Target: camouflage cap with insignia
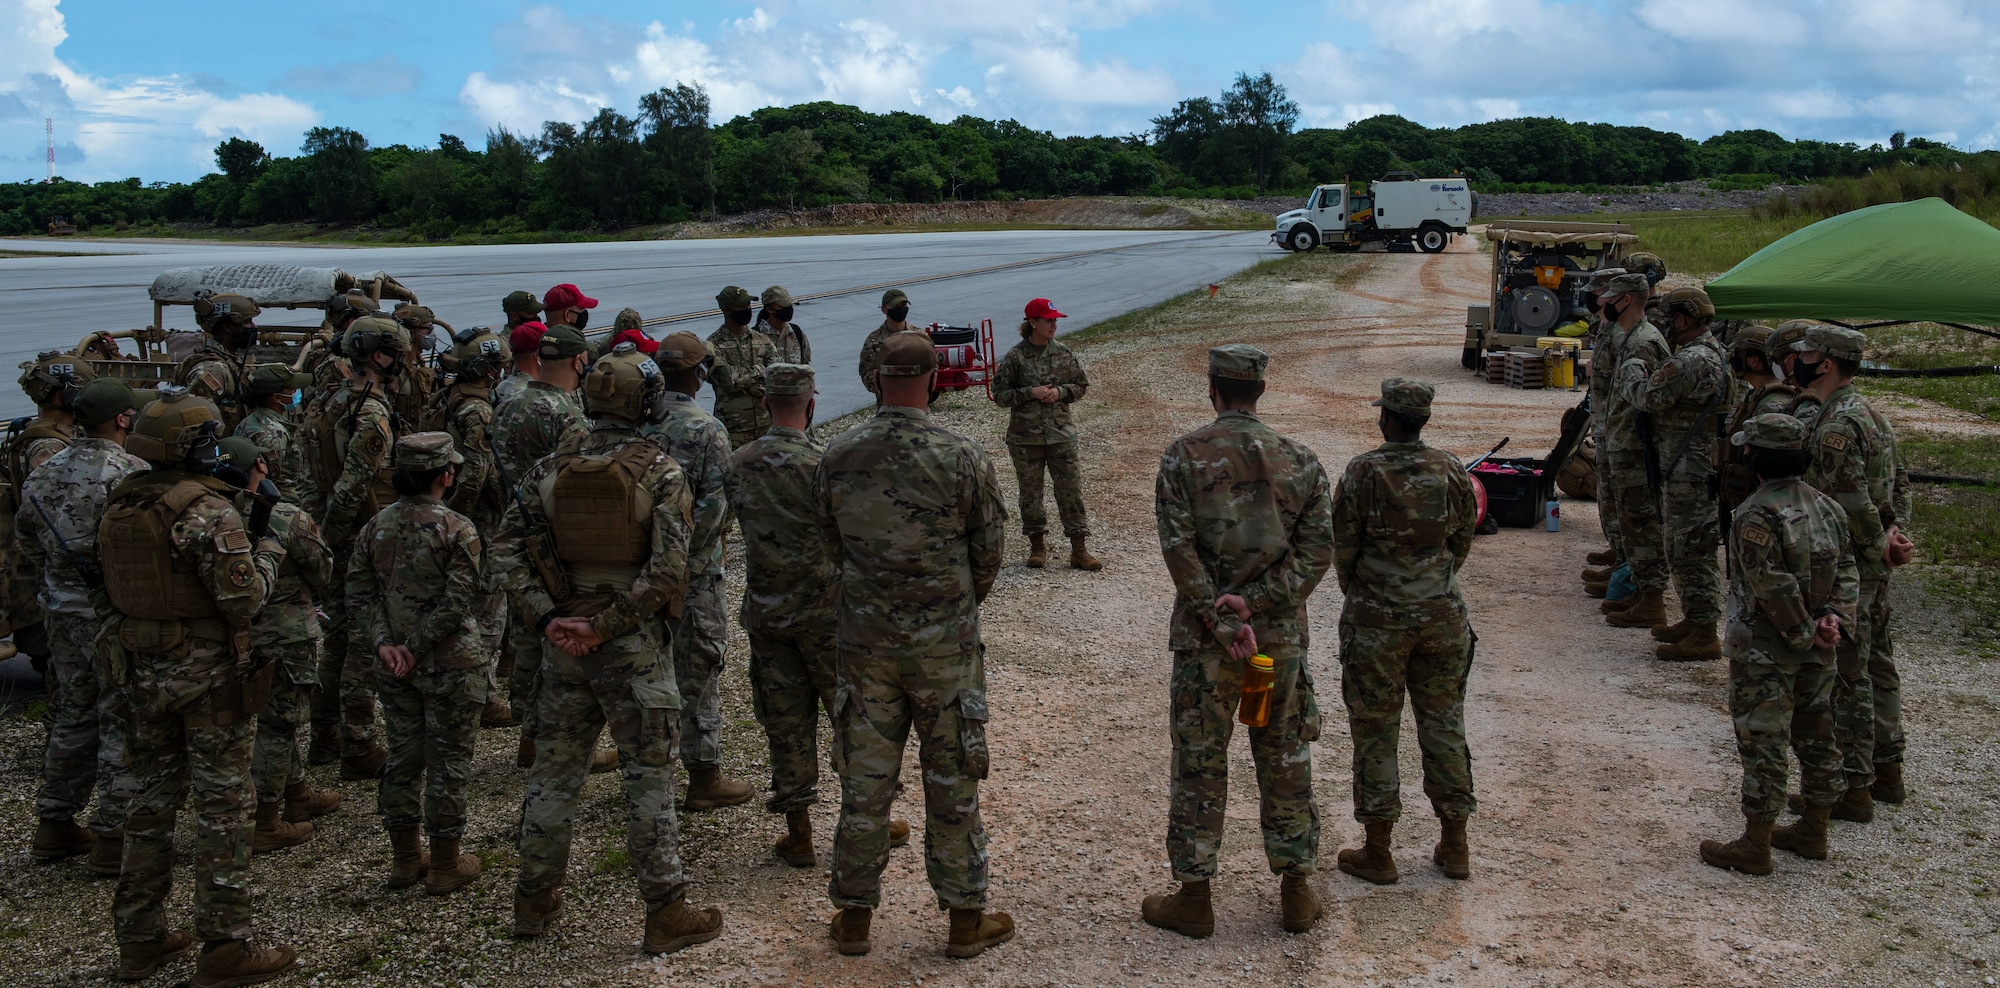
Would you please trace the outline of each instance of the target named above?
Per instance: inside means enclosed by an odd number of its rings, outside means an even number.
[[[584,336],[573,327],[564,325],[551,328],[542,337],[539,343],[538,352],[543,359],[560,359],[572,357],[590,352],[590,347]]]
[[[1593,276],[1586,282],[1585,290],[1596,293],[1600,298],[1609,298],[1632,294],[1646,294],[1651,286],[1645,274],[1627,272],[1621,269],[1607,269]]]
[[[450,435],[445,432],[422,432],[403,437],[396,442],[394,452],[394,464],[396,468],[415,472],[426,471],[463,463],[465,459],[456,450]]]
[[[1435,388],[1426,382],[1399,377],[1384,380],[1381,384],[1381,397],[1369,403],[1396,414],[1429,416]]]
[[[262,453],[255,444],[244,438],[235,435],[222,440],[219,444],[218,451],[219,462],[225,465],[232,466],[247,472],[252,469]]]
[[[794,304],[793,298],[785,287],[778,285],[773,285],[764,290],[760,297],[763,306],[768,308],[772,307],[783,308]]]
[[[1766,347],[1767,353],[1774,359],[1787,352],[1800,352],[1810,348],[1808,337],[1811,329],[1818,324],[1808,320],[1791,320],[1779,324],[1767,340]]]
[[[91,381],[83,387],[73,403],[73,413],[79,424],[87,428],[97,426],[114,418],[122,413],[136,408],[135,396],[132,390],[124,381],[113,378],[98,378]]]
[[[1208,354],[1208,371],[1211,376],[1234,380],[1253,381],[1264,381],[1269,356],[1258,348],[1245,344],[1229,344],[1209,349]]]
[[[934,371],[937,366],[935,349],[927,333],[916,332],[893,333],[883,342],[878,370],[882,376],[917,376]]]
[[[748,308],[754,305],[757,300],[747,290],[738,286],[730,285],[721,290],[716,297],[719,307],[725,309],[741,309]]]
[[[295,372],[287,365],[280,363],[265,363],[253,368],[245,388],[250,395],[266,395],[283,393],[312,386],[313,378],[309,373]]]
[[[881,298],[880,307],[889,308],[899,304],[906,304],[910,302],[909,296],[900,288],[892,288],[885,291]]]
[[[636,309],[628,307],[620,310],[614,318],[613,323],[613,330],[643,329],[644,318]]]
[[[670,371],[682,371],[700,365],[710,358],[709,347],[695,334],[688,331],[679,331],[668,336],[661,341],[658,349],[653,355],[653,359],[664,369]]]
[[[542,302],[531,292],[517,290],[508,294],[503,300],[502,304],[503,312],[507,314],[532,314],[541,312],[543,308]]]
[[[1754,446],[1777,450],[1798,450],[1803,448],[1806,434],[1805,426],[1795,416],[1779,413],[1764,413],[1745,420],[1740,430],[1731,437],[1732,444],[1739,446]]]
[[[1856,330],[1843,327],[1827,325],[1817,325],[1808,331],[1808,342],[1811,347],[1831,357],[1852,361],[1861,361],[1867,343],[1865,335]]]
[[[803,395],[816,393],[814,371],[810,366],[795,364],[780,363],[767,366],[763,372],[766,395]]]

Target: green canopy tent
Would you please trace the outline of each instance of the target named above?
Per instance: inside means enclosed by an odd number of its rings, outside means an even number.
[[[2000,335],[1982,327],[2000,324],[2000,231],[1934,197],[1917,201],[1877,205],[1834,216],[1797,231],[1761,249],[1705,286],[1719,316],[1731,319],[1812,318],[1849,325],[1849,320],[1885,320],[1872,325],[1917,321],[1937,322],[1989,336]]]

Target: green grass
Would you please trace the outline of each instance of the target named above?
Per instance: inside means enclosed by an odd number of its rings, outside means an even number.
[[[1526,218],[1563,222],[1619,222],[1631,225],[1639,238],[1637,249],[1659,254],[1672,272],[1689,274],[1704,279],[1720,274],[1770,243],[1815,222],[1817,218],[1795,213],[1781,218],[1757,218],[1748,210],[1718,210],[1620,214],[1601,213]]]

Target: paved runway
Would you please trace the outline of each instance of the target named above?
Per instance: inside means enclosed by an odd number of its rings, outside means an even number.
[[[912,322],[962,324],[992,318],[1000,353],[1013,343],[1023,303],[1046,296],[1071,317],[1063,325],[1071,331],[1215,282],[1277,252],[1263,232],[1161,231],[1007,231],[976,233],[880,234],[687,241],[390,248],[295,247],[166,242],[105,242],[0,239],[0,250],[77,252],[94,255],[0,259],[0,355],[9,378],[0,384],[0,417],[30,414],[33,406],[12,382],[15,365],[43,349],[71,348],[90,330],[140,328],[152,319],[146,288],[161,270],[174,266],[256,262],[339,267],[352,273],[388,271],[455,327],[500,323],[499,299],[514,289],[542,292],[556,283],[572,282],[603,303],[593,314],[593,328],[608,326],[619,308],[631,306],[650,318],[712,309],[719,288],[736,283],[755,293],[776,282],[799,296],[904,282],[913,301]],[[879,288],[799,303],[797,318],[814,345],[823,420],[869,402],[855,371],[861,341],[880,323]],[[705,317],[649,330],[656,338],[681,327],[706,336],[718,321]],[[190,309],[173,306],[168,328],[193,329]]]

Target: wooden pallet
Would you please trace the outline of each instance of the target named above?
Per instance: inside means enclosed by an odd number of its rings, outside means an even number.
[[[1546,365],[1540,354],[1530,354],[1508,353],[1505,372],[1507,384],[1511,387],[1523,389],[1540,389],[1546,386]]]

